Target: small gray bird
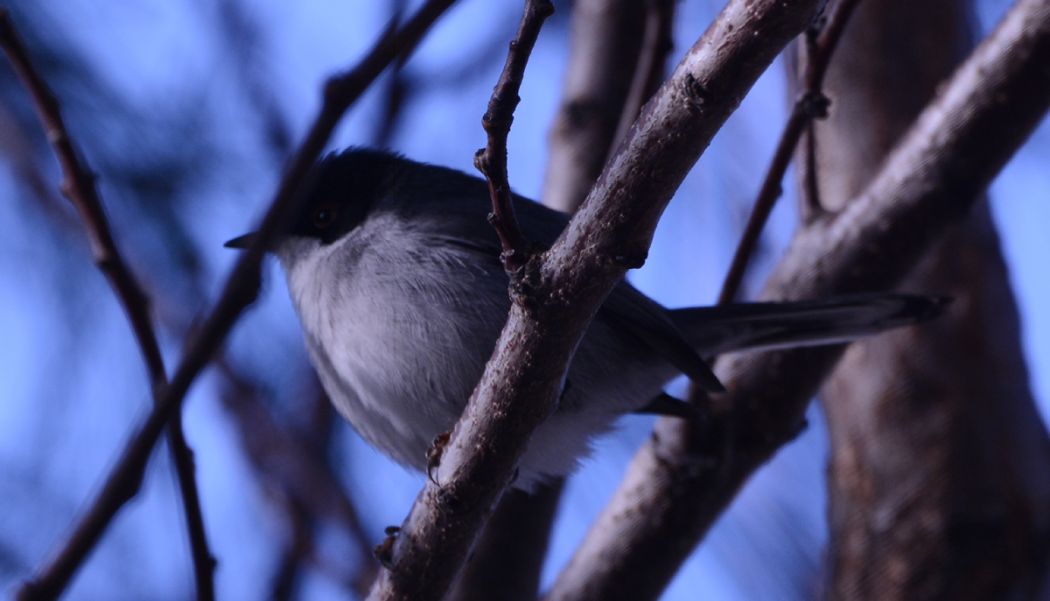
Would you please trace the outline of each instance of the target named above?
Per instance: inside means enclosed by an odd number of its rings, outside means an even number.
[[[271,246],[286,274],[290,294],[302,325],[309,354],[332,403],[369,443],[402,464],[424,471],[428,449],[437,435],[450,430],[461,413],[490,356],[509,310],[508,279],[500,262],[500,245],[486,218],[491,206],[486,182],[456,170],[415,162],[390,153],[350,148],[322,159],[313,171],[302,216]],[[538,481],[570,473],[587,451],[591,438],[608,430],[619,416],[633,412],[679,413],[684,405],[661,393],[670,380],[683,373],[711,392],[722,388],[702,358],[733,350],[836,343],[930,318],[941,312],[942,299],[894,294],[865,295],[818,301],[763,303],[667,310],[624,281],[615,288],[597,314],[576,352],[557,411],[536,431],[522,460],[515,486],[528,490]],[[567,216],[521,197],[515,197],[515,209],[524,234],[542,244],[551,245],[567,222]],[[226,242],[228,247],[245,247],[252,234]]]

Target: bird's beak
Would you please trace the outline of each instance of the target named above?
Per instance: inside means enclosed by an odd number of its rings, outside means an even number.
[[[243,249],[248,248],[254,241],[257,235],[254,231],[232,239],[224,243],[224,248]]]

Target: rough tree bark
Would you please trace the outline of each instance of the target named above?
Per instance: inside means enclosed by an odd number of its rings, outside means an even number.
[[[901,284],[901,289],[951,295],[956,301],[945,318],[927,326],[890,333],[851,346],[821,395],[833,446],[829,478],[831,544],[829,593],[831,599],[979,599],[1032,598],[1050,541],[1050,444],[1032,398],[1020,345],[1018,316],[988,206],[981,204],[936,246]],[[816,179],[823,208],[835,211],[866,186],[891,148],[971,44],[968,4],[955,0],[867,0],[851,23],[828,75],[826,90],[833,103],[830,119],[815,125]]]
[[[612,149],[620,123],[633,121],[640,106],[662,80],[665,55],[670,46],[669,37],[653,44],[648,40],[654,14],[666,18],[668,34],[673,7],[668,0],[579,0],[572,5],[570,51],[563,87],[563,99],[549,136],[550,150],[542,199],[545,204],[561,211],[572,212],[581,204]],[[563,484],[560,480],[529,495],[512,489],[502,497],[447,597],[447,601],[498,598],[508,601],[532,601],[538,596],[541,572]],[[636,90],[634,83],[641,79],[643,88]],[[662,76],[653,84],[653,71]],[[632,95],[643,96],[632,104]]]

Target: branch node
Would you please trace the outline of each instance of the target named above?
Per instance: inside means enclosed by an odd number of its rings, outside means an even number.
[[[487,109],[482,118],[482,124],[487,136],[487,146],[475,153],[475,166],[485,177],[489,184],[490,197],[493,209],[488,219],[500,239],[502,251],[500,257],[506,271],[514,280],[514,275],[528,259],[527,242],[519,227],[514,211],[507,171],[507,138],[513,122],[513,114],[520,99],[519,92],[526,65],[544,20],[553,12],[553,6],[549,0],[529,0],[516,35],[510,43],[506,62],[491,96]]]
[[[703,112],[710,97],[710,93],[700,81],[690,73],[687,73],[684,80],[685,86],[684,86],[688,102],[687,107],[695,114],[699,114]]]
[[[429,480],[439,487],[440,483],[433,477],[433,471],[440,466],[441,458],[451,436],[451,431],[445,431],[436,436],[426,454],[426,474]]]
[[[389,570],[393,570],[394,566],[394,561],[393,552],[395,543],[399,537],[401,528],[397,526],[391,525],[384,528],[385,537],[373,550],[373,555],[383,568]]]
[[[808,119],[827,119],[831,101],[822,91],[814,89],[815,90],[807,90],[801,95],[797,101],[799,108]]]
[[[642,253],[632,254],[625,254],[615,255],[612,257],[612,261],[615,265],[629,269],[638,269],[644,266],[647,259],[647,253],[643,252]]]

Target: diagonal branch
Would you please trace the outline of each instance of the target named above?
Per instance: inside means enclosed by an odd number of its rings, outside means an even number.
[[[60,163],[64,178],[60,188],[79,214],[89,239],[94,261],[110,283],[129,320],[146,366],[154,403],[159,402],[158,394],[167,383],[167,377],[156,334],[149,315],[149,301],[118,249],[112,235],[91,171],[81,159],[62,117],[59,102],[35,68],[6,11],[0,10],[0,42],[14,69],[31,96],[42,125]],[[195,474],[193,453],[186,441],[180,414],[174,416],[168,428],[168,436],[189,536],[198,600],[214,599],[214,574],[215,561],[208,544]]]
[[[475,166],[487,179],[493,209],[489,219],[500,240],[502,248],[501,259],[508,273],[516,272],[527,259],[527,241],[521,231],[514,213],[507,171],[507,140],[513,120],[514,111],[520,101],[519,91],[524,75],[525,68],[543,23],[555,10],[550,0],[526,0],[525,9],[517,33],[511,42],[505,64],[491,97],[487,110],[482,119],[482,123],[487,135],[487,146],[475,153]]]
[[[60,594],[121,507],[137,493],[150,453],[166,423],[177,413],[190,386],[224,340],[242,312],[254,299],[258,291],[261,259],[270,242],[295,211],[298,194],[310,168],[323,149],[340,118],[387,66],[399,56],[410,54],[429,27],[455,0],[429,0],[401,28],[388,30],[354,69],[331,78],[325,85],[322,107],[281,181],[274,198],[258,230],[257,238],[240,257],[225,284],[219,299],[195,336],[188,341],[181,360],[168,385],[162,388],[156,406],[128,443],[102,488],[62,549],[33,581],[26,582],[18,594],[21,599],[53,598]]]
[[[480,599],[499,599],[505,601],[534,601],[538,596],[541,573],[550,539],[552,526],[564,483],[563,478],[551,483],[546,483],[529,493],[511,488],[502,496],[470,556],[445,599],[449,601],[470,601]]]
[[[954,300],[951,313],[920,329],[892,332],[859,341],[850,347],[819,392],[830,443],[827,480],[828,526],[826,595],[829,600],[951,599],[959,601],[999,598],[1042,598],[1033,584],[1044,578],[1050,543],[1050,438],[1033,397],[1021,345],[1019,319],[990,206],[980,199],[974,210],[926,253],[897,288],[951,295]],[[850,27],[828,76],[827,88],[841,108],[814,130],[819,140],[819,187],[826,200],[822,210],[838,210],[864,188],[894,144],[974,44],[969,5],[952,0],[902,4],[896,0],[866,0]],[[804,187],[801,205],[823,206],[807,200]]]
[[[649,103],[562,236],[548,252],[532,257],[523,270],[531,291],[527,303],[514,303],[493,355],[446,447],[434,481],[427,481],[390,549],[390,563],[371,592],[371,599],[438,599],[444,594],[523,453],[530,435],[553,412],[571,357],[596,309],[629,268],[643,263],[659,216],[694,162],[761,73],[786,44],[806,26],[818,0],[786,3],[775,0],[737,0],[730,2]]]
[[[938,99],[927,107],[884,164],[869,186],[839,214],[825,216],[800,231],[766,286],[765,299],[798,298],[888,288],[907,273],[924,251],[953,223],[966,214],[989,182],[1030,134],[1050,104],[1050,0],[1021,0],[946,84]],[[685,421],[660,420],[655,433],[635,457],[620,488],[554,586],[551,599],[602,599],[611,591],[635,599],[655,598],[753,471],[798,433],[810,398],[842,352],[841,347],[736,354],[718,362],[719,372],[730,393],[717,404],[725,409],[713,416],[714,423],[703,429]]]

